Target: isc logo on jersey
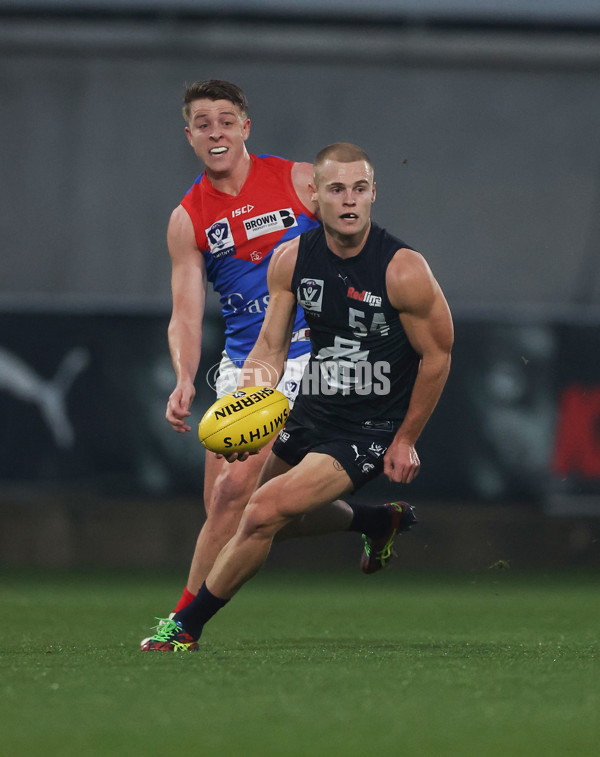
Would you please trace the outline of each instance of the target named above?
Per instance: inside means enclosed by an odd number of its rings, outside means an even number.
[[[266,213],[243,220],[243,223],[248,240],[256,237],[280,230],[284,230],[298,225],[295,216],[291,208],[286,208]]]

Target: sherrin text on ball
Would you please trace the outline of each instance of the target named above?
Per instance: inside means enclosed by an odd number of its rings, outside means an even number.
[[[200,422],[198,431],[199,439],[206,448],[216,453],[227,454],[258,451],[270,441],[285,425],[289,412],[289,404],[286,396],[274,388],[255,386],[234,391],[217,400],[207,411]]]

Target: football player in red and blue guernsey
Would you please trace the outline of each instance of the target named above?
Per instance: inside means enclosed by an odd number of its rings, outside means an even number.
[[[168,331],[169,346],[177,383],[167,402],[166,418],[177,433],[190,432],[189,418],[195,393],[194,383],[200,362],[206,285],[209,280],[219,295],[225,326],[225,342],[216,388],[219,397],[237,388],[240,369],[258,337],[268,303],[267,269],[275,247],[318,225],[311,193],[312,165],[268,155],[254,156],[245,149],[251,126],[246,96],[240,88],[226,81],[211,80],[192,83],[185,91],[183,109],[186,137],[205,168],[171,216],[166,237],[172,264],[172,287],[173,309]],[[243,510],[256,486],[258,476],[271,448],[271,443],[243,465],[231,465],[224,459],[207,450],[204,479],[204,503],[207,517],[196,544],[185,589],[173,611],[179,611],[191,602],[206,578],[220,550],[236,532]],[[368,558],[363,555],[362,570],[372,573],[385,565],[394,536],[416,520],[409,505],[373,507],[353,506],[354,518],[349,530],[365,533],[375,546]],[[278,387],[293,404],[311,349],[304,312],[297,308],[287,362]],[[325,522],[314,526],[320,532],[347,529],[347,506],[340,502],[338,512],[334,503]]]

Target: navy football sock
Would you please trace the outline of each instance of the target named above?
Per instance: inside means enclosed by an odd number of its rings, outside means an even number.
[[[213,617],[216,612],[224,606],[229,600],[219,598],[212,594],[207,588],[205,583],[203,583],[198,593],[189,605],[179,611],[175,614],[173,619],[181,623],[186,632],[196,639],[200,637],[205,623]]]
[[[385,535],[390,526],[391,518],[391,512],[389,508],[384,505],[378,506],[372,506],[356,504],[350,504],[353,514],[353,518],[350,525],[349,530],[354,532],[363,533],[371,539],[377,539]]]

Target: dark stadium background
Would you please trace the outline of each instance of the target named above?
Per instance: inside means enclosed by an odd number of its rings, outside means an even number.
[[[447,295],[457,324],[452,374],[440,405],[418,446],[423,464],[421,477],[407,489],[377,482],[364,492],[367,499],[406,498],[418,505],[423,524],[407,544],[406,565],[475,569],[498,563],[524,567],[600,565],[600,246],[600,7],[591,0],[552,1],[410,0],[359,2],[186,2],[182,1],[0,2],[0,75],[2,167],[0,225],[3,250],[0,283],[0,565],[68,567],[186,567],[201,519],[202,449],[195,438],[174,435],[164,420],[164,406],[173,382],[166,341],[170,296],[165,231],[169,215],[200,169],[184,137],[179,103],[184,85],[198,78],[227,78],[243,86],[249,97],[254,121],[249,149],[309,161],[327,142],[356,141],[372,155],[379,189],[373,217],[425,254]],[[194,421],[213,399],[203,376],[220,357],[222,332],[215,296],[211,297]],[[277,550],[273,563],[318,565],[347,559],[347,543],[333,538],[334,549],[324,549],[322,540]]]

